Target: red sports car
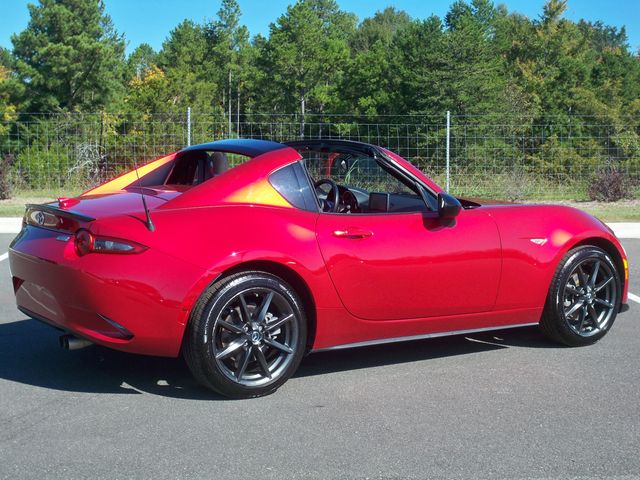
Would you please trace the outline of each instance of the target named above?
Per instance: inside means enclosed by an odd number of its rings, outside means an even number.
[[[72,347],[90,342],[128,352],[164,356],[183,355],[195,377],[205,386],[229,397],[255,397],[273,392],[294,373],[304,355],[310,352],[538,324],[551,339],[570,346],[590,344],[604,337],[627,302],[628,266],[624,250],[608,226],[582,211],[562,206],[485,204],[452,197],[408,162],[384,148],[350,141],[316,140],[283,143],[241,139],[191,146],[145,165],[74,198],[63,198],[45,205],[27,205],[22,231],[11,244],[10,263],[18,308],[27,315],[69,332],[60,339]]]

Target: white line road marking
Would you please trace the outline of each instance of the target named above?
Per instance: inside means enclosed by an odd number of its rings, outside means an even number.
[[[5,254],[0,255],[0,262],[6,260],[8,257],[8,253],[3,253]]]

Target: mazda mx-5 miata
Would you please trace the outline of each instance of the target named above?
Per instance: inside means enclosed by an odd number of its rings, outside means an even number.
[[[162,356],[183,356],[198,382],[231,398],[253,397],[271,393],[292,376],[305,354],[310,352],[538,324],[550,339],[569,346],[589,345],[603,337],[612,326],[618,312],[627,309],[628,267],[625,251],[610,229],[597,219],[581,211],[562,206],[483,203],[452,197],[408,162],[384,148],[360,143],[327,139],[283,143],[239,138],[192,146],[153,161],[76,197],[27,207],[22,230],[10,247],[10,264],[18,307],[23,313],[66,331],[65,343],[90,342],[128,352]]]

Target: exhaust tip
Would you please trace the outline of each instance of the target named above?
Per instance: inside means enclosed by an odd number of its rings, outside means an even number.
[[[60,347],[64,350],[76,350],[84,348],[94,344],[88,340],[76,337],[73,335],[67,334],[59,337],[59,343]]]

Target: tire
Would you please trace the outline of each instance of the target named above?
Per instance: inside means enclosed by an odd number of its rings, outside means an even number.
[[[557,343],[572,347],[593,344],[605,336],[614,323],[620,302],[622,289],[620,275],[614,262],[606,252],[596,246],[581,246],[570,251],[562,258],[553,277],[540,323],[541,329],[546,336]]]
[[[302,304],[295,290],[280,278],[266,272],[248,271],[228,276],[216,282],[204,292],[193,310],[183,344],[183,355],[195,379],[204,386],[218,393],[231,398],[250,398],[271,394],[290,378],[297,369],[305,352],[307,332],[307,321]]]

